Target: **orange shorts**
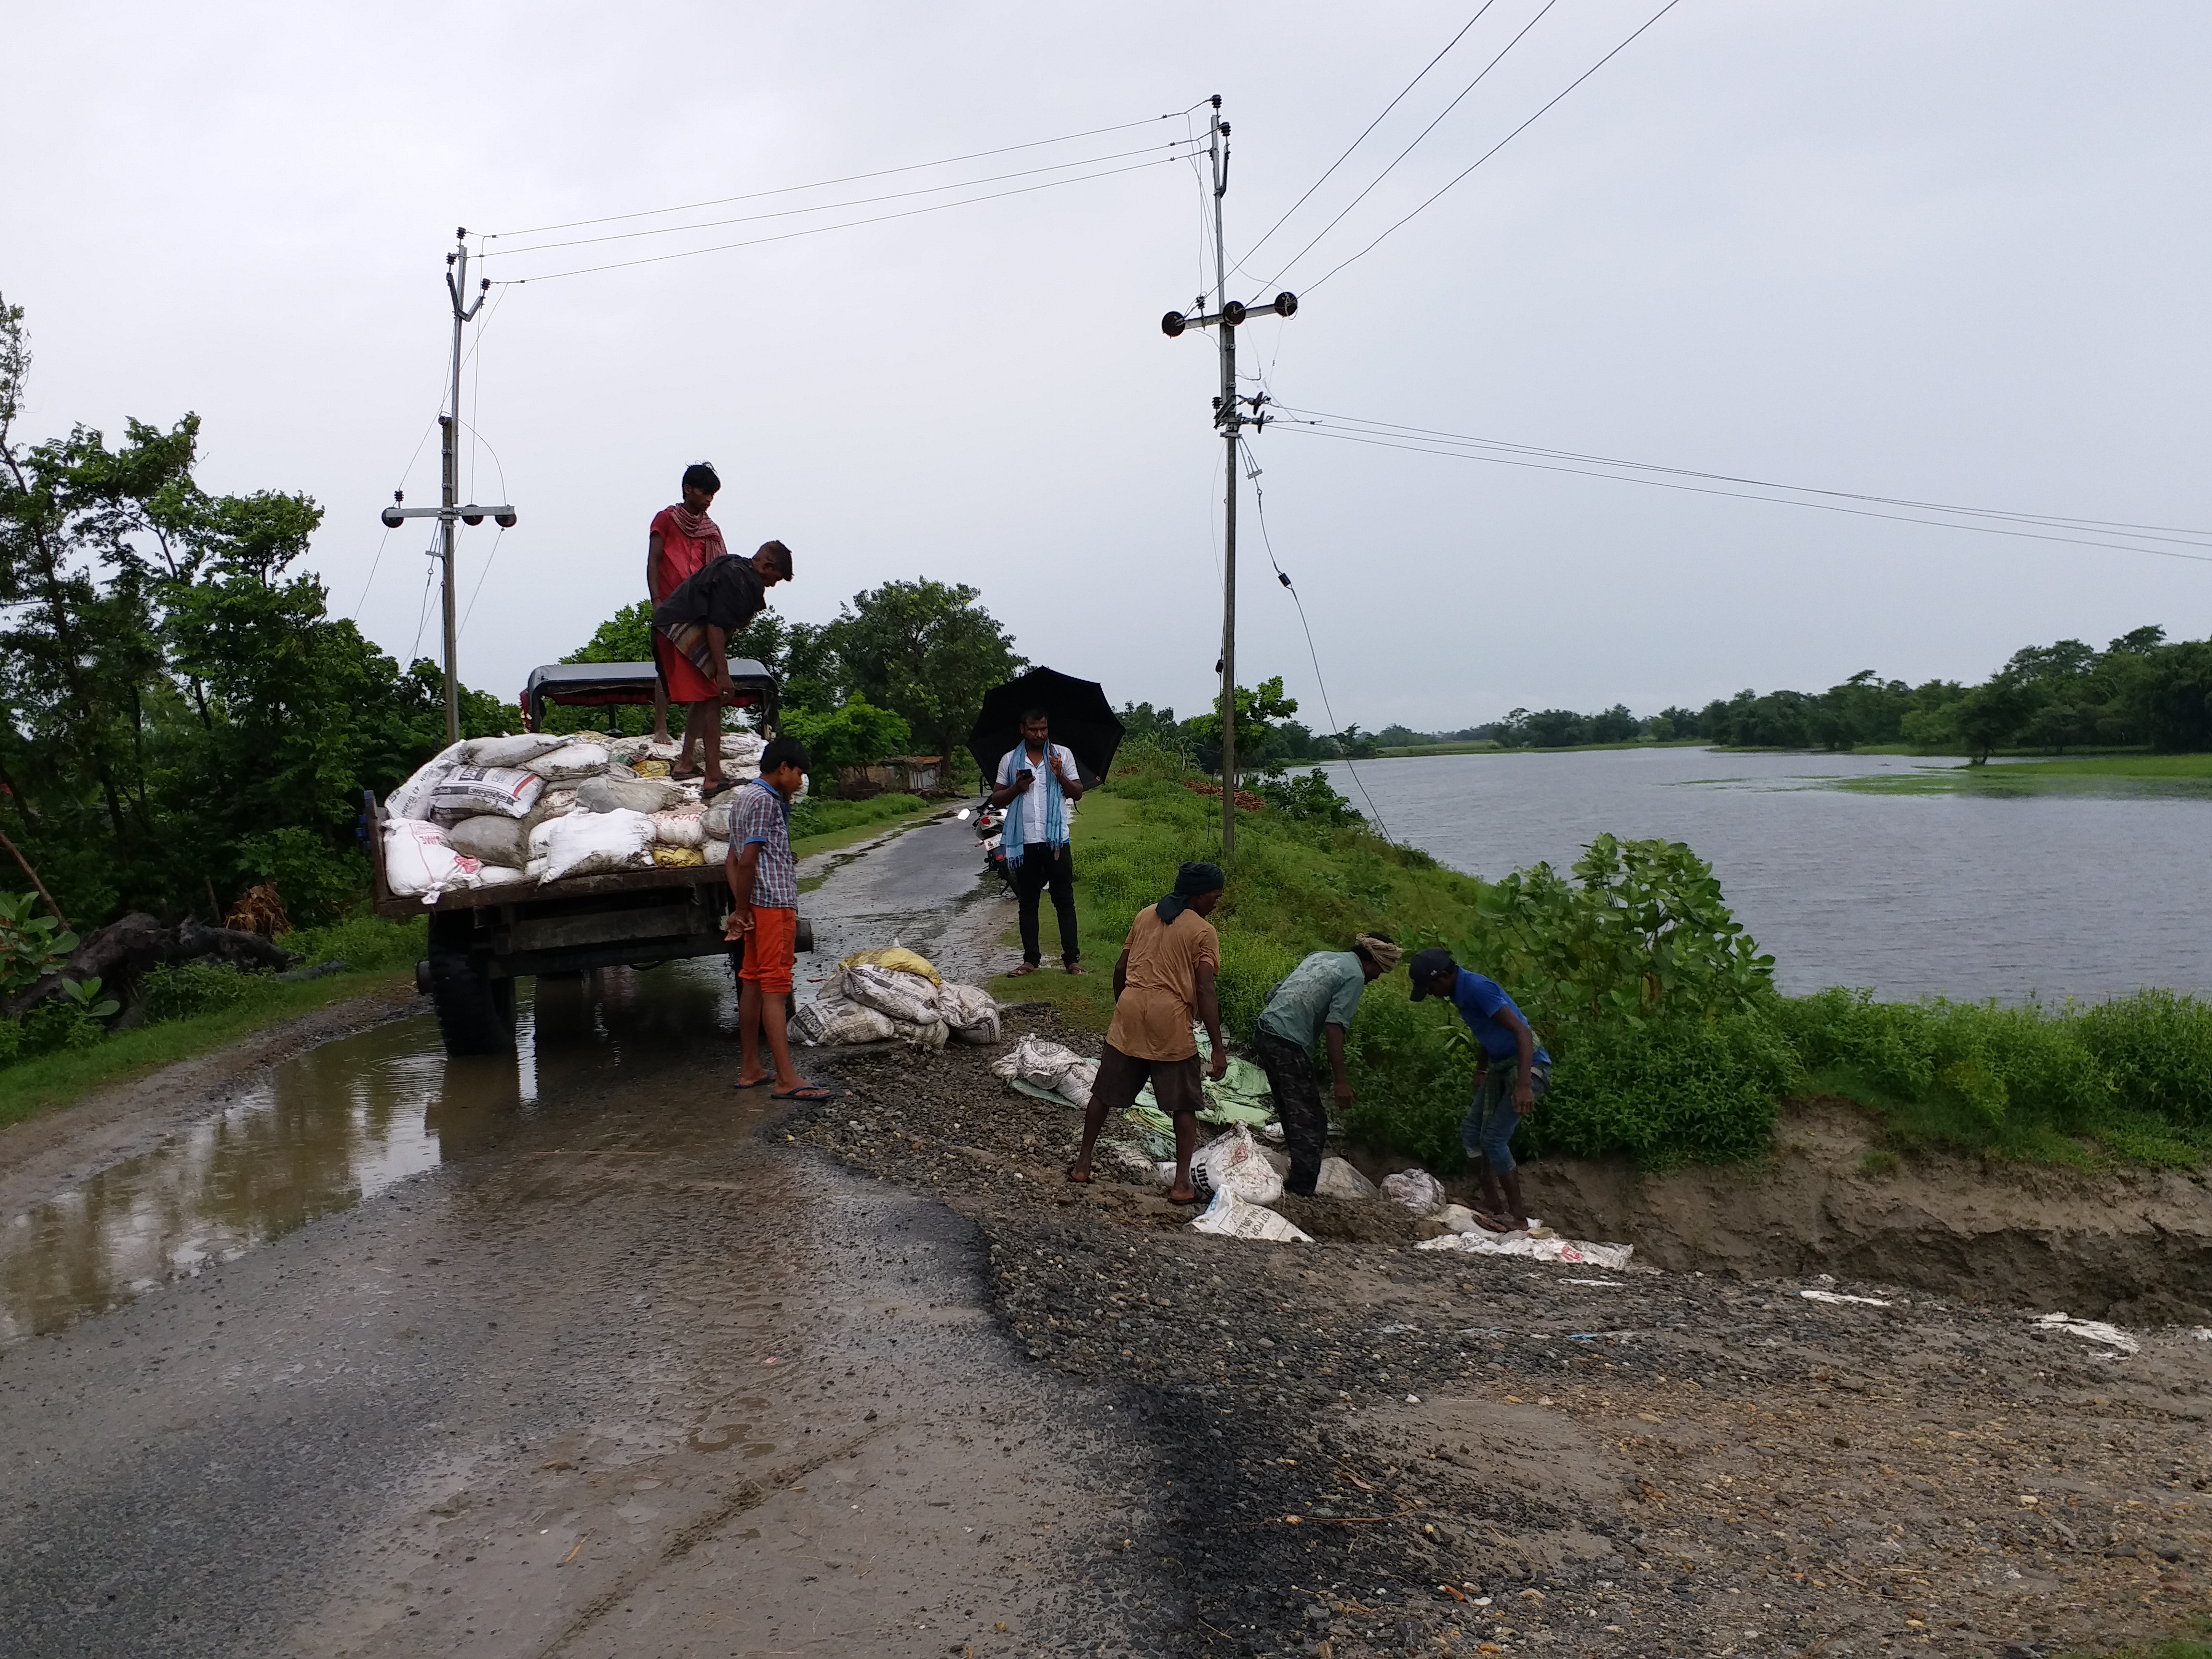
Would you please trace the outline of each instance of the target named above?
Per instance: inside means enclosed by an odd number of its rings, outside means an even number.
[[[756,985],[765,994],[790,994],[793,987],[797,909],[755,906],[752,910],[753,927],[744,937],[744,961],[739,975],[741,981]]]

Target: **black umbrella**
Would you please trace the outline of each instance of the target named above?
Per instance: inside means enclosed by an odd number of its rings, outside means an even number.
[[[1075,757],[1080,777],[1087,787],[1106,777],[1125,732],[1101,685],[1041,666],[995,688],[986,695],[971,731],[969,747],[988,785],[995,779],[1002,757],[1021,743],[1020,721],[1024,712],[1039,708],[1048,719],[1052,740],[1068,748]]]

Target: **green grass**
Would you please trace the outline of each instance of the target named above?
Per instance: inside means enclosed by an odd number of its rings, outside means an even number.
[[[1548,754],[1623,750],[1714,746],[1701,738],[1683,738],[1656,742],[1646,738],[1548,747],[1508,747],[1490,740],[1382,747],[1375,751],[1377,758],[1422,757],[1468,754]]]
[[[2147,793],[2201,796],[2212,793],[2212,754],[2151,754],[2142,750],[2007,761],[2001,764],[1922,767],[1905,775],[1836,780],[1832,786],[1862,793],[1914,795],[1966,793],[1984,796],[2013,797],[2059,793],[2142,795]]]
[[[863,800],[807,799],[794,808],[790,825],[793,855],[799,858],[856,843],[901,821],[924,817],[944,807],[941,802],[933,803],[909,794],[887,793]]]

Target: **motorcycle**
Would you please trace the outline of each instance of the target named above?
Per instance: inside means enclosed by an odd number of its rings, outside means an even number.
[[[973,812],[979,847],[984,859],[984,874],[998,876],[1006,893],[1013,890],[1012,877],[1001,846],[1001,836],[1006,809],[991,805],[988,797]],[[963,822],[971,817],[970,810],[963,807],[957,816]]]

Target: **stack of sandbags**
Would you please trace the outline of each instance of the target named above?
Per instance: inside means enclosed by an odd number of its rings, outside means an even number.
[[[795,1015],[794,1024],[804,1041],[818,1046],[898,1039],[918,1048],[942,1048],[950,1039],[987,1045],[1000,1039],[999,1009],[994,1000],[981,988],[946,982],[923,957],[897,946],[848,957],[820,994]]]
[[[387,883],[393,892],[434,902],[445,890],[632,870],[720,865],[727,855],[728,805],[737,787],[756,776],[763,740],[749,731],[721,734],[725,787],[708,802],[697,779],[678,781],[668,775],[679,745],[643,738],[609,738],[603,733],[529,734],[468,740],[448,747],[391,793],[384,835]]]

